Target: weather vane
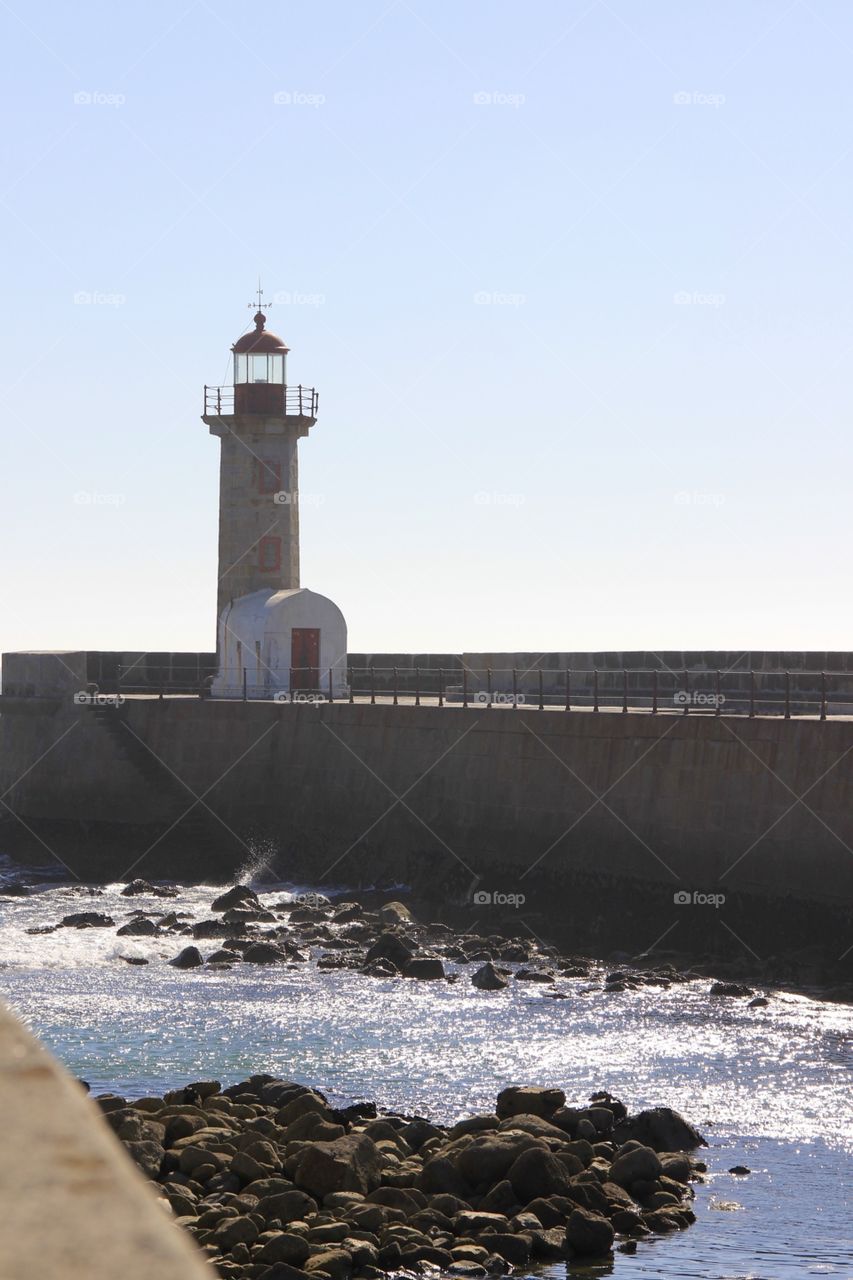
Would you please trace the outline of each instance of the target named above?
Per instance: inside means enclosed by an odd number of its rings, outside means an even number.
[[[263,292],[261,285],[260,277],[259,276],[257,294],[257,303],[253,303],[247,304],[250,309],[256,306],[259,312],[263,312],[264,309],[268,309],[273,304],[269,303],[266,304],[262,302]]]

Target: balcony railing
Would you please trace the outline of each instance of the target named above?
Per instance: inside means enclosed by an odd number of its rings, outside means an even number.
[[[314,388],[300,385],[278,387],[274,384],[248,384],[239,384],[238,390],[245,390],[251,393],[252,389],[263,387],[265,404],[262,412],[280,413],[289,416],[317,419],[319,394]],[[215,386],[204,385],[204,416],[230,416],[239,411],[235,407],[235,385]],[[280,401],[277,395],[280,391]]]

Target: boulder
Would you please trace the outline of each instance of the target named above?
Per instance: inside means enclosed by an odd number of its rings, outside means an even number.
[[[148,1140],[132,1141],[123,1144],[129,1155],[148,1178],[154,1180],[159,1176],[165,1154],[164,1147],[157,1142]]]
[[[187,969],[197,967],[203,964],[203,959],[198,949],[194,946],[186,947],[168,962],[173,967],[180,969]]]
[[[473,974],[471,980],[472,985],[481,990],[503,990],[509,985],[507,980],[498,971],[491,961],[487,961],[484,965]]]
[[[292,1265],[282,1262],[275,1263],[262,1272],[262,1280],[305,1280],[306,1273],[302,1270]]]
[[[143,917],[131,921],[117,930],[117,936],[151,936],[156,935],[158,931],[156,923],[153,920]]]
[[[561,1090],[552,1088],[511,1086],[505,1089],[497,1096],[496,1112],[500,1119],[522,1114],[534,1115],[548,1119],[565,1104],[565,1093]]]
[[[315,1143],[303,1149],[298,1155],[293,1177],[296,1185],[319,1199],[335,1191],[356,1191],[365,1194],[379,1186],[382,1164],[382,1156],[375,1143],[366,1135],[350,1134],[330,1142]]]
[[[215,912],[224,912],[232,908],[258,909],[260,904],[257,894],[247,886],[237,885],[215,899],[210,909]]]
[[[383,932],[368,949],[365,956],[366,964],[376,961],[386,961],[394,965],[397,969],[402,970],[408,964],[417,948],[416,944],[411,940],[396,933],[388,932]]]
[[[522,1153],[531,1147],[541,1147],[539,1140],[525,1133],[511,1131],[504,1133],[488,1132],[472,1141],[459,1154],[456,1161],[457,1169],[471,1186],[490,1186],[506,1177],[511,1167]]]
[[[162,898],[173,898],[178,896],[178,890],[170,886],[158,886],[141,879],[135,879],[126,885],[121,892],[122,896],[130,897],[140,895],[154,896]]]
[[[116,923],[110,916],[96,912],[78,912],[63,917],[58,927],[71,927],[79,929],[97,927],[113,927]]]
[[[343,1280],[351,1274],[353,1269],[352,1255],[348,1251],[341,1249],[329,1249],[315,1254],[306,1261],[304,1269],[309,1275],[318,1272],[332,1277],[332,1280]]]
[[[449,1195],[467,1201],[471,1193],[471,1189],[464,1175],[447,1156],[437,1155],[426,1162],[416,1180],[416,1185],[427,1194]]]
[[[382,925],[386,927],[398,925],[405,926],[414,924],[414,918],[408,908],[402,903],[398,901],[393,901],[383,905],[379,909],[379,915]]]
[[[628,1187],[635,1183],[645,1181],[654,1182],[663,1171],[661,1162],[656,1152],[649,1146],[635,1146],[618,1154],[611,1166],[609,1179],[621,1187]]]
[[[507,1177],[520,1204],[525,1206],[538,1197],[565,1194],[569,1186],[569,1172],[564,1164],[549,1151],[539,1147],[532,1147],[519,1155],[509,1169]]]
[[[620,1143],[632,1138],[652,1148],[657,1152],[674,1152],[694,1149],[699,1146],[708,1146],[707,1142],[697,1130],[677,1112],[667,1107],[657,1107],[643,1111],[619,1124],[613,1138]]]
[[[403,969],[404,977],[426,980],[445,979],[446,975],[442,961],[438,957],[422,956],[415,956],[407,961]]]
[[[277,1220],[284,1224],[300,1221],[310,1214],[318,1212],[317,1201],[297,1187],[261,1196],[257,1205],[257,1211],[265,1221],[270,1222]],[[254,1195],[254,1188],[260,1184],[254,1183],[244,1190]],[[267,1179],[268,1183],[281,1181],[283,1186],[284,1180]]]
[[[720,981],[715,981],[710,988],[710,995],[737,997],[750,997],[754,995],[754,991],[745,985],[734,982]]]
[[[294,1232],[281,1232],[266,1241],[256,1255],[259,1261],[271,1264],[276,1263],[286,1263],[293,1267],[301,1267],[310,1255],[311,1249],[307,1240],[301,1235]]]
[[[577,1207],[570,1216],[566,1228],[566,1243],[576,1255],[596,1257],[606,1256],[612,1249],[615,1234],[613,1227],[606,1217]]]
[[[236,1244],[253,1244],[259,1234],[258,1226],[247,1216],[239,1216],[222,1220],[214,1230],[213,1241],[222,1251],[230,1251]]]
[[[274,943],[258,941],[252,944],[243,951],[243,960],[248,963],[267,964],[285,962],[288,958],[287,953]]]
[[[555,975],[547,971],[539,970],[534,970],[522,968],[516,972],[515,976],[516,980],[527,981],[537,983],[552,983],[556,981]]]

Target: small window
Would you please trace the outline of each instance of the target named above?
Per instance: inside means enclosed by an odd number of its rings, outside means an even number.
[[[260,539],[258,546],[258,565],[261,571],[276,571],[280,569],[281,563],[281,538],[272,536],[265,536]]]
[[[258,459],[256,463],[258,478],[258,492],[264,495],[273,494],[281,491],[281,463],[266,459]]]
[[[268,375],[267,356],[264,352],[264,354],[252,354],[249,358],[249,381],[255,383],[265,383],[269,381]]]

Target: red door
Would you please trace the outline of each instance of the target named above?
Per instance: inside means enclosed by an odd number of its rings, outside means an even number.
[[[319,667],[320,630],[315,628],[292,628],[291,667],[292,671],[291,682],[291,690],[318,690],[320,682]]]

